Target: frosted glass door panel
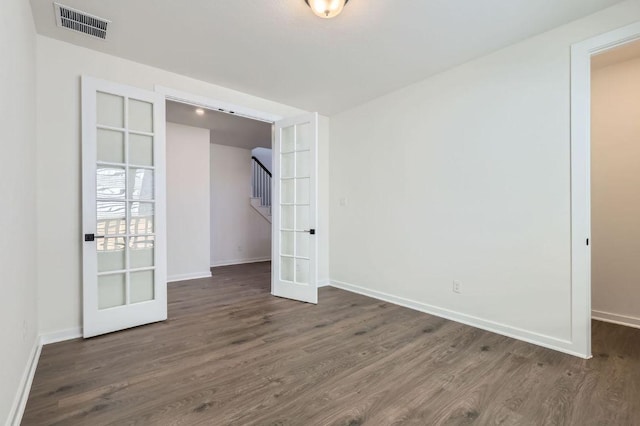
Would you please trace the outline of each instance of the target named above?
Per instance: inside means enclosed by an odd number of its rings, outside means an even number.
[[[294,263],[294,259],[289,257],[281,257],[281,263],[280,267],[281,279],[284,281],[293,282],[294,278],[294,270],[295,266]]]
[[[313,134],[312,125],[309,123],[304,123],[296,126],[296,141],[295,145],[296,147],[296,151],[310,150],[313,139]]]
[[[149,133],[153,132],[153,104],[148,102],[141,101],[134,99],[129,99],[129,110],[128,108],[129,115],[128,126],[130,130]]]
[[[126,304],[126,295],[125,274],[114,274],[110,275],[98,276],[98,309],[106,309],[124,305]]]
[[[290,230],[294,229],[294,223],[295,215],[294,206],[281,206],[281,228],[286,230]]]
[[[97,124],[99,125],[117,128],[124,128],[124,97],[108,93],[98,92],[96,101],[97,111]]]
[[[308,259],[296,258],[295,262],[295,282],[298,284],[309,284],[310,267],[310,263]]]
[[[131,272],[130,277],[131,297],[131,303],[138,303],[153,300],[154,296],[154,273],[152,269],[147,271]]]
[[[153,166],[153,137],[151,136],[135,134],[129,134],[129,164],[144,166]]]
[[[111,163],[124,163],[125,147],[124,139],[125,137],[125,132],[105,129],[97,129],[97,160],[102,162]]]
[[[295,176],[295,159],[296,153],[291,153],[282,155],[281,170],[281,178],[291,178]]]
[[[295,194],[296,199],[295,201],[296,205],[305,205],[309,204],[310,196],[310,181],[307,177],[306,179],[295,179],[295,186],[296,196]]]
[[[293,152],[295,148],[295,130],[294,126],[290,126],[282,129],[281,144],[281,148],[280,150],[282,154]]]
[[[285,180],[281,180],[281,204],[291,204],[295,203],[295,184],[293,180],[289,179]]]
[[[134,269],[139,268],[145,268],[154,266],[154,236],[134,236],[130,238],[129,252],[130,256],[130,268]]]
[[[293,256],[295,248],[294,246],[295,236],[295,232],[291,231],[283,231],[281,234],[282,241],[281,244],[282,249],[281,250],[282,255],[287,256]]]
[[[97,242],[98,262],[98,272],[102,272],[124,270],[126,266],[125,255],[126,257],[126,247],[125,238],[121,237],[107,237],[99,239]]]

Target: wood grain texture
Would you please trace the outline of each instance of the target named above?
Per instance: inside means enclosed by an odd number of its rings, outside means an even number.
[[[594,359],[588,361],[334,288],[321,288],[319,306],[277,298],[269,295],[270,263],[213,268],[213,277],[169,285],[169,321],[84,340],[76,340],[44,346],[23,419],[23,425],[400,425],[640,425],[640,330],[594,321]]]

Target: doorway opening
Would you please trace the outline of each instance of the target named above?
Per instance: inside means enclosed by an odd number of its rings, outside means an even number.
[[[239,116],[232,111],[224,111],[168,100],[166,104],[167,172],[167,200],[168,272],[169,282],[211,276],[210,268],[271,261],[271,227],[272,123]]]
[[[602,146],[595,146],[592,138],[609,139],[605,130],[605,137],[601,138],[601,129],[593,129],[598,123],[591,119],[600,120],[602,110],[592,104],[592,97],[596,101],[600,94],[592,93],[592,73],[596,79],[600,75],[598,65],[600,61],[605,64],[615,62],[631,53],[628,49],[640,39],[640,22],[598,36],[573,45],[571,51],[571,314],[572,334],[571,345],[575,353],[587,358],[591,358],[592,348],[592,319],[606,319],[591,311],[600,302],[592,299],[592,288],[595,297],[599,297],[598,291],[594,287],[594,279],[600,281],[601,265],[592,269],[593,262],[592,255],[597,255],[599,251],[591,248],[607,241],[597,223],[594,228],[593,219],[612,212],[602,208],[606,202],[602,199],[592,200],[593,197],[601,197],[603,180],[593,181],[600,176],[605,163],[599,158],[592,164],[592,156],[602,152]],[[608,146],[604,152],[612,152]],[[597,66],[592,70],[592,62]],[[618,212],[614,214],[627,214],[624,212]],[[592,107],[595,114],[592,118]]]
[[[640,276],[640,264],[637,259],[640,252],[640,227],[637,222],[640,214],[640,115],[640,39],[592,56],[591,63],[591,235],[592,240],[591,257],[592,319],[631,327],[640,328],[640,286],[637,281]]]
[[[164,96],[166,101],[173,101],[203,110],[202,115],[208,110],[267,123],[271,126],[272,163],[273,167],[271,186],[264,182],[264,178],[257,169],[247,186],[249,196],[258,206],[252,206],[258,213],[266,201],[270,206],[270,211],[262,217],[271,215],[271,295],[314,304],[318,302],[318,240],[316,234],[318,218],[318,164],[319,114],[314,112],[285,118],[276,115],[191,94],[156,85],[155,92]],[[252,188],[253,184],[264,187],[270,187],[270,192],[265,196],[261,190]],[[267,169],[261,160],[258,169]]]

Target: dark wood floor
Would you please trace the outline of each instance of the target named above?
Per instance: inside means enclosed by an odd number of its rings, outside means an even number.
[[[44,346],[23,420],[24,425],[180,424],[185,425],[440,425],[640,425],[640,330],[594,322],[594,359],[587,361],[334,288],[320,289],[320,305],[314,306],[269,296],[269,263],[249,265],[215,268],[213,278],[173,284],[169,288],[169,321],[86,340],[77,340]]]

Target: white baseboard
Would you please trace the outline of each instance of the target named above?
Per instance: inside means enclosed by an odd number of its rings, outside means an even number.
[[[331,286],[377,299],[461,323],[509,337],[558,351],[582,358],[586,358],[590,357],[575,350],[571,341],[557,338],[529,331],[499,323],[443,308],[369,289],[344,282],[331,280]]]
[[[204,278],[208,278],[212,276],[211,271],[191,273],[185,274],[180,274],[172,275],[167,277],[167,283],[176,282]]]
[[[54,332],[45,333],[40,335],[40,339],[41,345],[45,345],[65,341],[82,337],[82,327],[75,327],[67,329]]]
[[[212,262],[211,267],[230,266],[235,265],[255,263],[270,261],[272,259],[269,257],[264,257],[260,258],[244,259],[229,260],[216,262]]]
[[[318,288],[327,287],[331,285],[330,282],[330,280],[326,279],[328,280],[320,280],[317,282],[317,286]]]
[[[640,318],[622,315],[606,312],[602,311],[592,310],[592,319],[615,324],[622,325],[635,328],[640,328]]]
[[[42,348],[41,339],[37,336],[29,356],[28,361],[19,384],[18,390],[17,392],[7,420],[7,426],[20,426],[28,398]]]

